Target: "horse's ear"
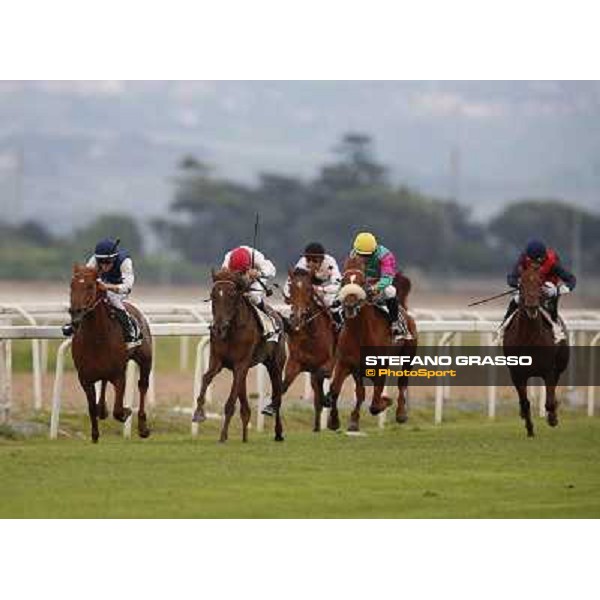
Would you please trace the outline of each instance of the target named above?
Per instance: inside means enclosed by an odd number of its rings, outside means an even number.
[[[211,274],[211,277],[213,281],[213,283],[216,279],[216,272],[214,268],[212,266],[210,270]]]
[[[288,274],[289,278],[292,278],[293,276],[293,272],[294,272],[292,268],[290,267],[288,267]]]

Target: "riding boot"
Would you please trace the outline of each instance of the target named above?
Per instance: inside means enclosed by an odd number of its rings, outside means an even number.
[[[513,297],[510,302],[507,309],[506,313],[503,319],[502,323],[503,325],[516,310],[517,310],[518,306],[517,302],[516,302]]]
[[[75,327],[73,323],[66,323],[68,324],[63,325],[61,329],[64,336],[67,337],[71,337],[75,332]]]
[[[131,316],[127,311],[119,309],[115,309],[116,316],[123,329],[126,345],[128,349],[138,346],[142,343],[141,336],[136,324]]]
[[[400,319],[400,309],[397,297],[387,298],[385,302],[389,312],[390,319],[392,326],[392,333],[395,341],[402,339],[408,339],[410,335],[407,328],[404,318],[404,314]]]

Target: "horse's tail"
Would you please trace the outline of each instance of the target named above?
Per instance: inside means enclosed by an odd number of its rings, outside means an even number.
[[[412,285],[411,280],[400,272],[397,272],[394,278],[394,285],[396,289],[398,301],[403,308],[407,310],[407,297],[411,290]]]

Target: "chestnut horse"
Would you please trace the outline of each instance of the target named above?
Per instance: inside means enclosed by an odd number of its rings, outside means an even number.
[[[284,395],[300,372],[309,372],[311,376],[311,384],[314,395],[314,432],[320,431],[320,420],[324,399],[324,380],[331,377],[333,369],[336,338],[335,326],[329,310],[314,290],[311,274],[303,269],[289,270],[290,287],[290,296],[286,300],[291,306],[288,334],[288,348],[289,354],[285,370],[282,392]]]
[[[534,437],[534,428],[531,416],[531,409],[527,394],[527,380],[532,377],[539,377],[543,379],[546,391],[546,400],[545,405],[548,424],[553,427],[558,425],[556,389],[561,373],[567,368],[570,351],[566,340],[559,343],[555,343],[552,327],[545,316],[541,314],[542,282],[538,266],[532,265],[523,271],[520,277],[519,292],[519,305],[512,318],[506,327],[503,338],[503,349],[505,355],[523,354],[532,356],[533,362],[532,366],[508,366],[512,381],[518,393],[520,406],[520,416],[524,420],[528,437]]]
[[[210,337],[210,356],[208,370],[204,374],[193,417],[193,422],[202,422],[206,420],[204,409],[206,391],[212,380],[224,367],[234,372],[231,390],[224,408],[224,418],[220,438],[221,443],[228,439],[229,423],[235,411],[235,401],[239,398],[243,441],[248,442],[248,424],[250,420],[251,412],[246,389],[246,378],[250,368],[261,363],[267,368],[272,386],[272,403],[275,409],[275,441],[283,441],[283,431],[280,412],[282,391],[282,373],[286,358],[285,349],[285,339],[281,317],[274,315],[279,322],[281,333],[278,342],[268,342],[263,339],[263,333],[253,309],[245,295],[251,282],[243,275],[225,270],[211,273],[214,284],[211,291],[212,311],[213,320]]]
[[[370,301],[369,295],[365,289],[367,283],[364,271],[364,260],[359,257],[350,257],[345,264],[341,290],[339,296],[342,302],[345,320],[338,341],[336,352],[336,361],[333,379],[327,401],[331,403],[331,411],[328,423],[330,429],[336,430],[340,427],[337,402],[344,380],[351,374],[355,381],[356,403],[352,412],[348,431],[359,431],[360,408],[365,398],[365,389],[360,376],[360,351],[362,346],[393,346],[391,327],[388,317]],[[391,405],[393,401],[384,395],[385,377],[370,377],[374,385],[373,398],[369,409],[372,415],[377,415]],[[399,381],[398,407],[396,417],[398,422],[406,422],[406,392],[407,381]],[[410,317],[408,321],[409,330],[414,338],[407,347],[407,352],[414,352],[416,347],[416,325]],[[410,287],[410,282],[405,277],[400,290],[406,296]]]
[[[113,315],[104,291],[98,287],[98,271],[92,267],[74,265],[70,289],[70,306],[69,310],[75,330],[72,343],[72,355],[80,383],[87,397],[91,428],[92,441],[97,442],[99,438],[98,419],[106,419],[108,415],[106,403],[106,387],[108,382],[112,383],[115,393],[113,417],[120,422],[125,422],[132,412],[130,408],[122,406],[126,380],[126,364],[131,359],[138,363],[140,374],[138,386],[140,395],[138,414],[138,435],[144,439],[150,435],[145,409],[145,398],[149,384],[149,377],[152,367],[152,340],[148,323],[139,310],[131,304],[126,303],[127,309],[136,319],[143,333],[142,345],[127,351],[121,324]],[[98,380],[102,382],[100,398],[97,405],[95,385]]]

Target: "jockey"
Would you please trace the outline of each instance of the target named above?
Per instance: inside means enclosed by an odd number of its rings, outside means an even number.
[[[365,273],[372,290],[377,292],[387,306],[392,324],[392,330],[395,340],[412,338],[407,326],[404,311],[399,305],[397,297],[397,291],[393,283],[396,273],[396,260],[392,252],[377,242],[374,234],[363,232],[356,235],[351,256],[361,255],[365,260]]]
[[[267,291],[266,282],[274,278],[276,274],[276,269],[273,263],[269,260],[259,251],[248,246],[240,246],[226,253],[221,267],[232,271],[242,273],[250,279],[251,283],[247,295],[251,303],[266,313],[264,299]]]
[[[135,279],[132,259],[127,251],[118,249],[119,242],[112,239],[107,238],[102,240],[96,245],[94,254],[87,261],[86,266],[96,268],[98,272],[100,290],[106,292],[106,297],[109,303],[115,310],[115,314],[123,328],[125,336],[126,348],[131,349],[142,344],[142,333],[135,320],[127,311],[123,303],[131,293]],[[74,330],[73,326],[70,322],[62,328],[64,335],[69,336],[73,334]]]
[[[518,290],[520,273],[532,263],[538,265],[543,287],[543,292],[548,310],[553,321],[558,324],[558,300],[559,296],[567,294],[574,290],[576,285],[576,277],[562,266],[558,254],[552,249],[546,247],[540,240],[530,240],[527,245],[525,250],[520,256],[507,278],[508,285]],[[511,300],[504,319],[505,323],[518,307],[518,294],[515,294]]]
[[[336,324],[341,326],[341,314],[339,308],[339,304],[336,303],[336,297],[340,287],[341,277],[338,265],[334,257],[326,253],[324,246],[317,242],[312,242],[305,247],[303,255],[296,264],[294,269],[301,269],[310,273],[313,281],[313,287],[316,292],[323,301],[324,305],[330,310]],[[284,296],[289,296],[290,281],[288,277],[284,289]]]

